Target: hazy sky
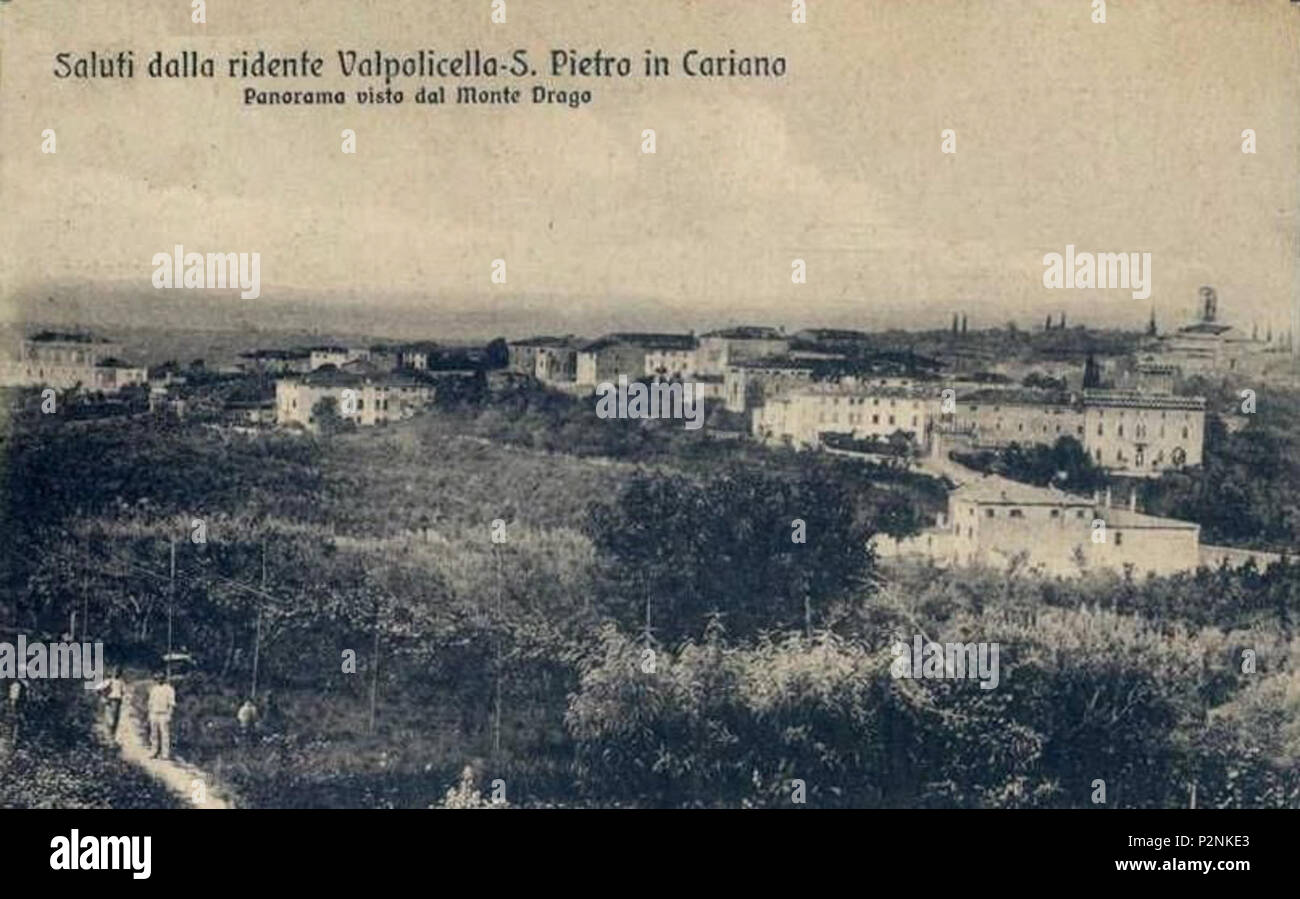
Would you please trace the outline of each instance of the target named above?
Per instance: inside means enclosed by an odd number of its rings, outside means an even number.
[[[1134,0],[1108,3],[1106,25],[1092,24],[1089,0],[810,0],[807,25],[791,25],[788,0],[532,0],[507,2],[508,24],[489,24],[490,0],[209,0],[207,25],[193,25],[181,0],[21,0],[0,4],[0,301],[16,305],[53,282],[85,280],[139,283],[135,312],[150,317],[152,256],[179,243],[192,250],[261,252],[262,299],[238,301],[191,291],[193,304],[231,303],[242,316],[293,291],[348,292],[382,322],[384,305],[422,298],[432,313],[471,310],[507,319],[525,309],[546,330],[548,308],[616,323],[625,310],[643,317],[662,307],[664,328],[703,327],[744,318],[796,326],[803,323],[934,326],[960,307],[976,322],[1037,321],[1057,310],[1096,323],[1141,324],[1153,305],[1164,323],[1190,315],[1200,284],[1215,284],[1225,319],[1285,326],[1295,301],[1300,150],[1300,6],[1279,0]],[[419,85],[530,86],[534,81],[402,80],[406,104],[358,108],[351,93],[368,81],[336,76],[335,49],[393,52],[527,49],[541,76],[550,47],[626,54],[638,68],[646,47],[671,59],[673,78],[565,79],[554,86],[593,90],[585,108],[416,106],[411,97]],[[1050,290],[1042,287],[1043,255],[1069,243],[1083,250],[1153,253],[1152,300],[1135,301],[1127,290]],[[326,57],[324,83],[224,78],[224,57],[257,47],[288,56],[307,49]],[[692,46],[708,52],[783,55],[788,73],[781,79],[691,79],[675,70]],[[58,80],[52,74],[55,53],[135,50],[135,79]],[[350,91],[348,107],[243,107],[246,83],[266,89],[337,87]],[[188,81],[146,78],[144,67],[155,49],[215,54],[221,77]],[[808,284],[792,285],[789,263],[798,256],[808,263]],[[508,284],[489,283],[490,262],[506,259]],[[357,154],[339,151],[344,127],[357,132]],[[957,131],[957,154],[939,152],[945,128]],[[657,132],[657,154],[640,153],[644,128]],[[1257,132],[1258,153],[1241,153],[1242,130]],[[40,153],[45,128],[57,133],[57,154]]]

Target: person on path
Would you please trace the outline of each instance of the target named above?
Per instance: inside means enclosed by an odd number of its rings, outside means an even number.
[[[245,700],[238,710],[236,716],[241,735],[245,740],[249,739],[256,724],[259,716],[258,710],[252,699],[250,698]]]
[[[175,704],[175,692],[164,673],[160,672],[155,676],[155,682],[149,689],[147,704],[149,724],[151,756],[165,760],[170,759],[171,741],[171,722]]]
[[[111,676],[104,684],[102,688],[107,711],[110,737],[115,738],[117,733],[121,712],[122,703],[125,699],[126,685],[121,675],[121,667],[115,667]]]

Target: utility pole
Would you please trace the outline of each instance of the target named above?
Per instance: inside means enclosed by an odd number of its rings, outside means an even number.
[[[256,626],[254,652],[252,666],[252,678],[250,698],[255,704],[257,693],[257,687],[259,664],[262,621],[262,609],[263,597],[259,596],[257,603]],[[261,579],[260,583],[261,589],[265,592],[266,584],[266,564],[265,543],[261,547]]]
[[[83,600],[82,628],[81,632],[82,642],[86,641],[89,621],[88,614],[88,568],[83,568],[82,586]],[[89,562],[89,538],[87,538],[86,545],[85,561]]]
[[[651,640],[651,601],[648,580],[643,575],[643,588],[645,595],[645,638],[646,646],[649,647]]]
[[[373,735],[376,713],[378,682],[379,657],[380,637],[380,600],[376,597],[375,604],[375,620],[374,641],[372,655],[372,680],[369,710],[368,733]]]
[[[167,641],[167,656],[165,662],[165,672],[168,679],[170,679],[171,671],[171,660],[173,645],[173,627],[176,567],[176,550],[175,541],[173,537],[170,542],[170,564]]]
[[[502,658],[501,635],[500,631],[502,627],[502,601],[503,583],[502,568],[499,549],[494,544],[493,553],[496,563],[497,582],[496,601],[496,629],[495,702],[493,733],[493,748],[494,756],[499,756],[500,752],[501,721],[502,711],[502,689],[501,678]]]

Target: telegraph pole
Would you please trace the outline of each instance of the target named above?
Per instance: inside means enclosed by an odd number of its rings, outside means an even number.
[[[252,678],[250,698],[255,704],[256,699],[259,664],[262,617],[262,609],[263,597],[259,596],[257,604],[256,628],[253,661],[252,666]],[[266,584],[266,564],[265,543],[261,547],[261,589],[265,592]]]
[[[502,569],[499,548],[494,544],[493,551],[497,568],[496,623],[497,630],[496,639],[496,653],[494,731],[493,741],[494,755],[499,756],[500,748],[502,701],[501,670],[502,665],[501,628],[502,593],[503,587]]]
[[[372,656],[372,680],[369,710],[368,733],[373,735],[376,713],[378,682],[380,635],[380,600],[376,597],[375,604],[374,640]]]
[[[171,669],[171,660],[173,645],[173,626],[175,587],[176,564],[176,551],[175,540],[173,537],[170,542],[170,564],[167,641],[167,657],[165,661],[165,670],[167,678],[170,679]]]
[[[88,630],[88,567],[83,568],[82,588],[83,596],[83,607],[81,636],[83,643],[86,639]],[[88,564],[89,558],[89,537],[87,537],[85,559]]]

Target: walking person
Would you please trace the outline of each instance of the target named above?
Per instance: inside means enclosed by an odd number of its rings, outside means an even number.
[[[22,707],[25,703],[26,685],[22,680],[15,679],[10,684],[7,691],[8,707],[10,722],[10,748],[17,747]]]
[[[236,716],[240,731],[241,739],[245,742],[249,742],[259,717],[258,709],[251,698],[245,700],[238,710]]]
[[[175,692],[164,673],[160,672],[155,675],[155,682],[149,689],[147,704],[149,724],[151,756],[165,760],[170,759],[171,743],[171,721],[175,704]]]
[[[104,700],[106,705],[110,738],[115,740],[119,724],[122,704],[126,693],[126,685],[121,675],[121,669],[119,665],[113,669],[111,677],[105,682],[103,689]]]

